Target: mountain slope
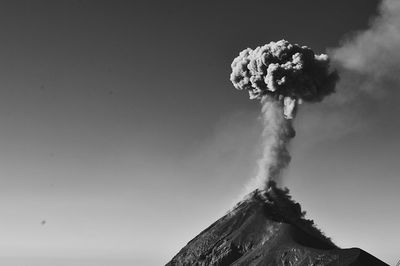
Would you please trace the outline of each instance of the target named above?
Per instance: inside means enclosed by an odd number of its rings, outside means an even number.
[[[268,190],[264,191],[257,190],[252,193],[244,200],[236,205],[234,209],[211,225],[192,240],[169,262],[166,266],[181,265],[234,265],[239,266],[256,265],[297,265],[333,265],[387,265],[366,252],[358,248],[346,249],[339,249],[313,225],[313,221],[306,220],[299,204],[291,200],[287,190],[278,189],[275,184],[271,182]]]

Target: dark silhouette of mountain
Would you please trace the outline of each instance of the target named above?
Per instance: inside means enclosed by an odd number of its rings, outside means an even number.
[[[305,213],[301,209],[300,205],[292,200],[287,189],[277,188],[275,182],[269,182],[267,190],[257,190],[253,192],[240,202],[229,212],[206,229],[193,239],[169,262],[166,266],[185,265],[199,265],[204,266],[208,265],[223,266],[227,265],[244,266],[269,266],[323,266],[327,265],[332,266],[341,265],[364,266],[372,265],[377,266],[386,264],[368,253],[358,248],[340,249],[318,229],[314,225],[313,221],[304,218]]]

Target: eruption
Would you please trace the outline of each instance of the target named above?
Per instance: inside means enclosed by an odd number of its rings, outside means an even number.
[[[287,148],[289,141],[296,135],[292,125],[292,120],[295,116],[299,105],[303,102],[317,102],[333,92],[338,78],[337,71],[330,71],[328,55],[324,54],[317,55],[308,47],[289,43],[285,39],[252,49],[248,48],[242,51],[232,62],[232,71],[230,79],[237,90],[247,90],[251,99],[259,99],[262,105],[263,133],[263,154],[259,162],[259,170],[253,186],[265,188],[270,180],[279,183],[282,171],[288,166],[291,158]]]

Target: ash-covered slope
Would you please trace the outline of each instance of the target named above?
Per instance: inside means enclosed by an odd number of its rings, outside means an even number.
[[[273,266],[284,265],[296,266],[315,265],[323,266],[328,265],[358,265],[362,266],[375,265],[388,265],[359,248],[341,249],[337,247],[317,229],[313,225],[313,221],[306,220],[299,204],[291,200],[287,190],[282,190],[276,187],[275,183],[270,182],[268,191],[256,190],[240,203],[231,211],[202,232],[192,240],[169,262],[166,266],[181,265],[216,265],[220,266],[227,265],[260,266],[269,265]]]

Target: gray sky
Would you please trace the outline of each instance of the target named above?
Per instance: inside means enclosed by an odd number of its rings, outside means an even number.
[[[79,266],[85,258],[95,261],[119,259],[122,266],[127,261],[142,265],[160,265],[166,262],[187,242],[231,207],[255,171],[261,129],[258,119],[260,105],[234,89],[229,80],[230,63],[240,50],[284,38],[288,41],[310,46],[318,53],[340,46],[342,40],[356,31],[368,29],[368,20],[377,13],[377,1],[354,0],[344,1],[241,1],[1,1],[0,6],[0,217],[0,257],[20,259],[34,257],[54,265],[54,259],[74,259]],[[284,180],[294,196],[324,232],[342,247],[360,247],[391,264],[397,261],[400,217],[395,204],[400,201],[398,172],[400,167],[398,156],[400,150],[397,93],[377,97],[366,95],[338,105],[352,88],[342,85],[342,89],[325,104],[303,106],[295,123],[297,135],[292,144],[293,160]],[[387,87],[397,86],[388,80]]]

